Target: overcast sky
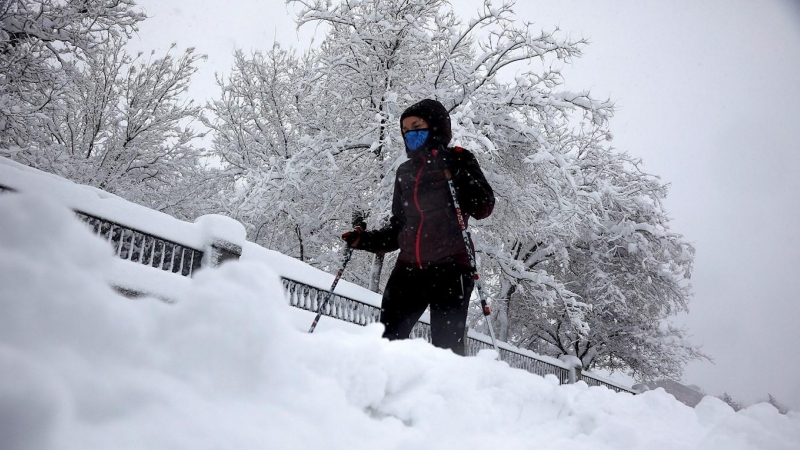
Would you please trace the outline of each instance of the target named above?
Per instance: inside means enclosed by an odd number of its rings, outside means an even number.
[[[592,40],[583,57],[564,70],[568,89],[579,90],[590,88],[596,97],[615,99],[619,109],[611,124],[615,147],[643,159],[645,170],[672,184],[666,207],[673,218],[672,229],[684,235],[697,249],[693,278],[694,294],[689,314],[679,319],[716,362],[691,363],[683,380],[716,395],[725,391],[745,403],[765,398],[768,392],[800,411],[800,213],[800,146],[793,139],[800,126],[800,2],[788,0],[536,1],[527,0],[516,5],[517,16],[547,30],[559,25],[564,32]],[[209,57],[194,80],[191,95],[202,102],[217,95],[213,72],[226,73],[232,65],[232,49],[268,50],[277,39],[284,47],[307,48],[315,30],[311,26],[295,31],[293,11],[281,0],[136,0],[152,17],[142,24],[131,48],[164,52],[173,41],[181,48],[192,46]],[[483,3],[478,0],[457,0],[456,12],[466,19]],[[321,30],[316,30],[317,41],[323,37]]]

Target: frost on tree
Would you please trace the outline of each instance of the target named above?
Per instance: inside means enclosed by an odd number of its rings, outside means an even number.
[[[58,124],[54,122],[53,115],[60,109],[59,98],[69,91],[69,79],[80,67],[86,55],[93,52],[98,44],[127,38],[136,28],[136,24],[145,17],[134,11],[131,2],[119,2],[114,6],[106,6],[104,2],[68,2],[53,0],[5,0],[0,3],[0,71],[3,81],[0,86],[0,143],[6,152],[20,152],[30,144],[43,146],[50,142],[50,134]]]
[[[106,1],[11,0],[0,3],[0,99],[0,154],[37,168],[58,174],[81,183],[92,185],[153,208],[184,218],[190,218],[210,211],[197,200],[213,198],[214,188],[207,184],[211,174],[200,166],[201,152],[191,144],[200,134],[187,125],[199,116],[200,108],[185,99],[185,94],[200,57],[190,49],[176,56],[173,48],[164,56],[129,56],[122,48],[144,16],[130,0]]]
[[[223,95],[213,103],[207,124],[214,130],[214,151],[224,162],[237,190],[227,206],[246,225],[251,239],[325,269],[333,267],[342,248],[338,235],[351,228],[351,213],[363,211],[372,230],[388,221],[395,170],[406,157],[397,119],[405,107],[425,97],[436,98],[450,109],[455,144],[473,150],[497,195],[495,213],[487,220],[472,223],[471,231],[477,247],[480,268],[494,299],[496,327],[504,340],[554,356],[566,354],[580,357],[587,368],[625,369],[642,378],[677,375],[688,360],[703,356],[667,318],[687,307],[694,249],[671,230],[662,203],[667,188],[658,178],[642,172],[639,161],[611,148],[608,121],[613,114],[613,102],[594,98],[589,91],[565,91],[559,67],[580,55],[587,42],[566,37],[557,28],[545,32],[515,21],[513,1],[499,4],[487,1],[476,16],[465,21],[455,16],[448,1],[291,1],[298,9],[297,26],[319,26],[326,34],[321,43],[299,54],[279,47],[247,56],[238,52],[232,73],[218,81]],[[360,254],[345,275],[360,284],[377,288],[384,259]],[[471,325],[481,328],[483,319],[476,309]]]

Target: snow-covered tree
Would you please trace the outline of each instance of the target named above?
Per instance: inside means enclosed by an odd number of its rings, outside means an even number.
[[[341,246],[338,235],[351,227],[352,212],[364,213],[371,228],[384,226],[389,213],[395,169],[406,157],[397,119],[405,107],[425,97],[438,99],[451,111],[454,142],[474,152],[494,189],[498,201],[491,218],[471,225],[482,271],[492,293],[502,339],[556,356],[566,353],[581,357],[588,367],[624,368],[641,377],[675,375],[687,360],[701,356],[666,319],[687,306],[693,248],[671,230],[661,203],[667,190],[658,179],[639,171],[639,162],[609,147],[608,119],[613,115],[613,103],[596,99],[587,91],[565,91],[559,67],[579,56],[586,42],[565,36],[559,30],[539,31],[514,19],[513,2],[495,3],[487,0],[475,18],[462,23],[445,0],[414,1],[410,0],[289,1],[299,7],[298,25],[315,24],[326,30],[325,40],[299,57],[280,48],[246,57],[239,53],[233,73],[220,83],[224,95],[212,105],[216,150],[234,177],[238,193],[230,208],[249,228],[251,238],[322,267],[330,266]],[[374,288],[384,260],[362,255],[345,276]],[[472,324],[479,327],[484,318],[476,313]]]
[[[169,54],[163,57],[143,61],[133,60],[126,64],[118,88],[109,90],[116,97],[108,116],[110,121],[95,145],[85,148],[86,156],[94,162],[92,177],[87,181],[105,190],[126,195],[129,199],[143,203],[154,202],[180,203],[175,200],[170,201],[162,192],[186,178],[193,178],[199,162],[200,153],[193,145],[193,141],[201,134],[183,123],[197,119],[201,109],[184,99],[191,76],[196,70],[196,64],[202,58],[189,49],[177,58]]]
[[[593,141],[578,140],[576,145],[555,157],[535,157],[535,164],[546,164],[566,169],[577,199],[583,206],[572,203],[560,205],[560,210],[580,213],[582,217],[575,237],[565,240],[529,242],[527,247],[516,243],[515,261],[500,260],[504,306],[501,324],[502,334],[509,333],[511,342],[549,354],[572,354],[581,358],[586,368],[626,369],[639,378],[678,377],[688,360],[706,357],[686,339],[685,331],[668,323],[667,319],[677,312],[686,310],[690,292],[689,279],[694,250],[681,236],[669,231],[669,222],[662,205],[667,189],[658,179],[638,170],[641,163]],[[520,267],[539,267],[576,295],[582,308],[570,308],[579,316],[578,327],[574,326],[575,318],[549,299],[527,289],[520,290]]]
[[[492,159],[497,154],[486,134],[496,127],[525,128],[514,115],[527,107],[552,107],[549,114],[555,115],[574,107],[589,111],[600,121],[610,113],[610,105],[591,101],[574,94],[542,94],[541,98],[531,99],[536,84],[551,85],[549,72],[524,80],[525,87],[501,85],[496,77],[510,63],[552,58],[566,59],[579,53],[580,42],[558,37],[553,33],[533,34],[529,27],[515,28],[510,4],[494,8],[489,3],[479,17],[463,25],[450,9],[447,1],[351,1],[334,4],[322,2],[297,2],[302,8],[298,18],[298,25],[317,22],[327,25],[328,35],[319,48],[311,50],[304,58],[306,64],[303,72],[282,84],[292,88],[295,101],[283,104],[297,110],[297,119],[292,128],[301,147],[289,158],[294,162],[284,167],[269,165],[267,171],[303,171],[306,186],[324,186],[324,191],[338,194],[343,206],[332,209],[333,204],[309,197],[312,207],[300,207],[306,211],[317,211],[319,205],[326,205],[329,216],[310,218],[310,229],[320,229],[320,247],[329,247],[336,234],[349,225],[349,213],[356,209],[365,209],[372,226],[382,226],[388,214],[394,170],[405,157],[397,119],[406,106],[424,97],[438,98],[454,112],[456,141]],[[259,142],[237,139],[226,139],[236,146],[221,146],[219,151],[229,154],[231,147],[243,155],[259,152]],[[256,93],[260,86],[231,81],[224,92],[236,91],[241,98],[270,98]],[[252,123],[282,123],[275,114],[263,111],[258,121],[248,117]],[[250,60],[237,62],[237,73],[246,64],[258,64],[264,57],[257,54]],[[227,118],[219,121],[216,129],[237,130]],[[531,135],[516,144],[518,148],[538,143]],[[479,54],[475,44],[481,39],[483,53]]]
[[[215,119],[204,121],[213,131],[213,148],[226,167],[226,172],[234,181],[237,188],[227,203],[230,214],[248,225],[252,240],[303,260],[313,258],[318,252],[314,245],[316,234],[325,217],[324,207],[318,210],[315,206],[325,204],[324,200],[328,194],[313,176],[316,166],[309,166],[302,156],[303,149],[302,120],[299,112],[298,79],[304,77],[303,60],[276,45],[267,53],[256,53],[250,59],[240,51],[236,52],[233,70],[227,79],[220,77],[218,81],[222,91],[221,97],[207,106]]]
[[[49,0],[29,1],[18,0],[3,3],[0,15],[4,40],[0,60],[5,82],[0,85],[0,153],[28,165],[58,174],[81,183],[92,185],[145,205],[184,218],[190,218],[217,207],[212,200],[218,187],[211,174],[201,166],[201,154],[192,143],[200,134],[188,125],[200,115],[201,109],[185,99],[187,87],[201,57],[191,49],[176,57],[169,51],[165,56],[131,57],[124,50],[125,43],[138,22],[144,18],[131,1],[103,1],[99,0],[59,1]]]
[[[53,127],[58,126],[52,120],[52,113],[60,108],[59,101],[81,61],[100,46],[129,36],[144,17],[142,13],[135,10],[131,0],[112,1],[90,0],[2,0],[0,4],[0,122],[0,145],[13,151],[27,147],[32,143],[46,142]]]

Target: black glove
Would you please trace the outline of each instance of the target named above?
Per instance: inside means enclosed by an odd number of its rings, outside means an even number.
[[[463,149],[460,147],[456,147],[451,149],[440,150],[433,160],[434,167],[438,170],[444,171],[446,176],[449,174],[448,178],[455,177],[458,172],[465,167],[465,159],[463,156]]]
[[[353,231],[349,231],[343,234],[342,235],[342,239],[346,242],[349,247],[357,247],[361,237],[363,231],[362,227],[356,227]]]

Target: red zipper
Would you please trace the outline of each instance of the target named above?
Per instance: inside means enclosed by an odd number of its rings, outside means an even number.
[[[417,209],[420,214],[420,220],[417,233],[415,246],[417,262],[420,268],[423,268],[420,255],[420,245],[422,228],[424,221],[424,214],[420,206],[418,198],[418,188],[423,170],[425,166],[426,162],[425,158],[423,156],[422,161],[422,165],[419,170],[415,181],[414,192],[414,198],[415,204]]]

